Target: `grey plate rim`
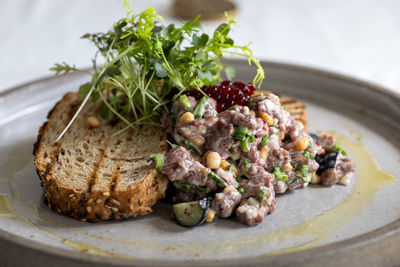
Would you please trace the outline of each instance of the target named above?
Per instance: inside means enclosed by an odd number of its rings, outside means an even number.
[[[245,264],[284,266],[291,264],[336,266],[340,263],[351,264],[355,266],[377,260],[386,265],[400,262],[400,254],[397,253],[400,248],[400,219],[367,233],[327,245],[289,253],[283,255],[269,255],[246,259],[213,261],[203,260],[190,262],[190,265],[196,266],[206,264],[212,266],[232,265],[241,266]],[[68,263],[68,266],[81,266],[89,264],[96,264],[100,266],[148,266],[159,265],[168,266],[186,266],[188,261],[172,261],[166,262],[162,261],[135,259],[131,260],[99,256],[76,251],[71,251],[42,244],[20,237],[0,229],[0,259],[19,255],[23,250],[26,258],[32,257],[37,259],[37,263]],[[350,76],[316,68],[294,64],[263,60],[260,65],[312,74],[360,86],[367,90],[377,92],[382,95],[392,98],[400,103],[400,94],[376,84],[358,79]],[[0,92],[0,98],[22,90],[29,86],[59,78],[54,76],[46,76]],[[230,59],[226,61],[231,64],[247,64],[246,60]],[[364,256],[361,261],[355,254]]]

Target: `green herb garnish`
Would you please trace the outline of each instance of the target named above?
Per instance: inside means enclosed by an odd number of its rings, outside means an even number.
[[[297,178],[295,175],[292,179],[288,180],[287,184],[288,183],[290,185],[294,184],[297,180]]]
[[[192,190],[205,193],[206,194],[210,193],[209,192],[209,190],[205,185],[204,187],[191,184],[184,182],[180,182],[182,183],[174,183],[175,187],[181,190],[186,191],[190,191]]]
[[[300,178],[305,183],[309,183],[311,180],[311,173],[309,173],[309,166],[305,164],[301,164],[299,169],[296,172],[296,176]]]
[[[218,186],[222,188],[226,187],[227,185],[225,181],[218,175],[215,173],[211,171],[212,172],[208,173],[208,177],[215,181]]]
[[[314,156],[309,152],[308,151],[304,151],[303,153],[303,157],[304,156],[312,160],[314,160]]]
[[[239,164],[239,166],[242,166],[244,163],[244,166],[243,171],[239,174],[239,178],[240,177],[246,174],[247,172],[250,168],[252,164],[251,165],[251,161],[245,158],[241,158]]]
[[[153,160],[155,163],[155,168],[157,169],[161,169],[163,167],[164,163],[164,161],[162,155],[159,153],[153,153],[155,154],[151,154],[147,159],[148,161]]]
[[[269,135],[267,134],[263,136],[260,143],[261,146],[265,146],[268,145],[269,141],[270,143]]]
[[[178,100],[178,101],[182,106],[185,109],[189,111],[192,111],[192,107],[190,102],[187,96],[188,95],[181,95]]]
[[[240,141],[240,147],[243,152],[249,152],[250,150],[249,144],[252,143],[254,143],[256,139],[253,133],[245,126],[238,126],[236,130],[233,135],[233,136],[236,140]]]
[[[200,155],[202,155],[202,151],[199,147],[189,140],[187,139],[185,139],[184,144],[191,149],[192,149],[197,153]]]
[[[205,110],[205,106],[207,102],[208,101],[206,96],[203,96],[201,100],[199,102],[194,111],[194,117],[197,118],[202,118],[204,114]]]
[[[280,132],[279,127],[278,125],[275,125],[271,126],[273,129],[273,133],[271,134],[278,135],[279,135]]]
[[[269,195],[269,191],[264,187],[261,187],[259,192],[258,199],[257,197],[258,202],[262,202],[265,197]]]
[[[248,135],[251,135],[251,131],[245,126],[238,126],[236,129],[236,130],[233,135],[233,136],[236,140],[243,141],[245,140]]]
[[[273,173],[275,177],[275,180],[287,180],[288,178],[288,176],[283,169],[284,168],[278,167],[280,166],[276,166],[274,167],[274,171]]]
[[[246,137],[246,139],[240,142],[240,147],[242,151],[246,153],[250,151],[249,142],[249,141]]]
[[[343,149],[339,143],[335,143],[334,145],[330,146],[327,148],[328,152],[336,152],[341,153],[345,156],[347,156],[347,152]]]
[[[115,23],[113,29],[105,33],[85,34],[82,38],[88,40],[96,46],[98,50],[93,61],[93,72],[88,72],[65,63],[57,64],[50,69],[57,74],[65,74],[71,72],[84,72],[91,75],[91,82],[81,87],[80,95],[83,99],[82,104],[56,141],[61,138],[71,125],[90,97],[94,100],[101,99],[107,111],[101,112],[107,120],[115,117],[128,125],[115,134],[140,124],[158,124],[160,115],[163,111],[167,111],[166,105],[171,101],[171,91],[175,88],[178,94],[194,89],[200,90],[203,85],[214,85],[218,81],[222,81],[221,72],[225,70],[228,79],[232,79],[234,73],[233,68],[221,62],[225,55],[237,55],[246,57],[250,64],[256,65],[257,71],[252,83],[260,86],[264,77],[264,72],[258,60],[254,58],[252,52],[247,45],[238,45],[229,37],[232,27],[235,23],[234,19],[227,15],[227,22],[223,23],[210,35],[202,31],[197,17],[192,21],[177,26],[173,24],[163,25],[163,18],[150,8],[138,14],[134,14],[129,11],[129,5],[126,0],[127,15]],[[99,69],[97,65],[97,54],[103,58],[104,66]]]
[[[228,171],[230,171],[234,173],[235,175],[237,171],[237,168],[232,164],[231,163],[228,167]]]

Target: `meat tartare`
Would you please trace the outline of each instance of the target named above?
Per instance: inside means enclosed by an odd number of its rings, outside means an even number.
[[[347,153],[334,141],[334,137],[326,133],[319,136],[305,131],[303,124],[293,119],[287,111],[282,108],[279,97],[271,93],[263,94],[257,93],[252,95],[244,105],[234,105],[226,109],[218,109],[219,103],[213,98],[206,96],[197,99],[192,96],[182,95],[175,98],[172,109],[172,114],[165,114],[162,120],[164,126],[170,136],[172,148],[164,158],[159,158],[159,169],[173,184],[176,190],[174,201],[178,203],[189,202],[206,199],[210,201],[208,212],[220,218],[225,218],[235,215],[238,221],[250,225],[260,224],[266,215],[272,213],[276,206],[275,194],[284,193],[288,190],[306,187],[310,182],[320,183],[324,186],[332,186],[337,183],[348,184],[355,169],[355,163],[347,157]]]

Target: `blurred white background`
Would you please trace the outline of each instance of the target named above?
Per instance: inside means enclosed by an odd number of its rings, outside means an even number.
[[[311,0],[243,0],[235,2],[238,8],[236,16],[238,25],[232,35],[237,42],[246,43],[252,41],[251,47],[257,57],[261,59],[306,65],[349,75],[385,86],[400,93],[400,0],[339,0],[333,1]],[[116,0],[0,0],[0,91],[28,81],[50,75],[49,67],[53,66],[55,62],[73,63],[80,67],[89,66],[95,50],[87,41],[79,38],[85,33],[90,32],[107,31],[124,13],[122,5]],[[164,0],[133,0],[132,4],[134,11],[141,11],[152,5],[168,22],[179,22],[172,17],[171,6],[172,1]],[[220,22],[207,22],[207,28],[211,31]]]

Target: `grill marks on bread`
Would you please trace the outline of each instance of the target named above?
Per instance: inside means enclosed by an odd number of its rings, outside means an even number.
[[[102,164],[105,154],[105,149],[103,148],[100,153],[99,157],[97,161],[94,165],[93,171],[92,172],[90,176],[90,178],[88,182],[88,187],[87,192],[89,193],[91,192],[93,187],[96,183],[97,175],[98,171]],[[106,143],[108,143],[107,141]]]
[[[45,180],[49,174],[50,175],[58,161],[61,148],[61,141],[54,143],[51,147],[50,152],[44,152],[50,160],[48,161],[44,171],[41,172],[41,178]],[[39,132],[38,138],[36,143],[34,146],[34,152],[33,150],[34,155],[40,147],[40,144],[43,138],[43,134],[48,131],[50,126],[48,122],[45,122],[41,128]],[[77,110],[79,106],[79,101],[73,101],[68,107],[67,115],[68,114],[66,123],[63,126],[65,127],[72,118],[74,114]],[[58,104],[62,101],[59,101],[49,112],[47,116],[48,120],[55,119],[53,117],[57,116],[56,109],[59,105]]]
[[[119,162],[118,161],[117,166],[115,170],[111,180],[110,183],[109,187],[111,192],[114,192],[115,190],[115,188],[118,182],[120,170],[121,168],[121,162]]]
[[[55,165],[58,161],[58,157],[60,149],[60,143],[56,143],[54,146],[54,153],[51,154],[51,162],[49,162],[43,175],[43,179],[47,179],[45,178],[52,172]]]
[[[89,101],[70,128],[59,142],[55,144],[55,140],[75,113],[81,102],[76,92],[65,95],[48,116],[48,120],[40,129],[38,139],[34,147],[35,166],[45,188],[45,195],[48,206],[58,212],[83,221],[93,221],[116,219],[124,219],[149,213],[158,199],[164,196],[168,180],[149,166],[145,159],[149,154],[161,152],[165,154],[167,150],[166,135],[159,127],[147,126],[140,127],[136,130],[129,130],[117,136],[111,135],[126,125],[122,122],[111,125],[98,117],[101,101],[94,103]],[[87,120],[88,116],[97,116],[100,121],[99,127],[93,128],[88,125]]]

